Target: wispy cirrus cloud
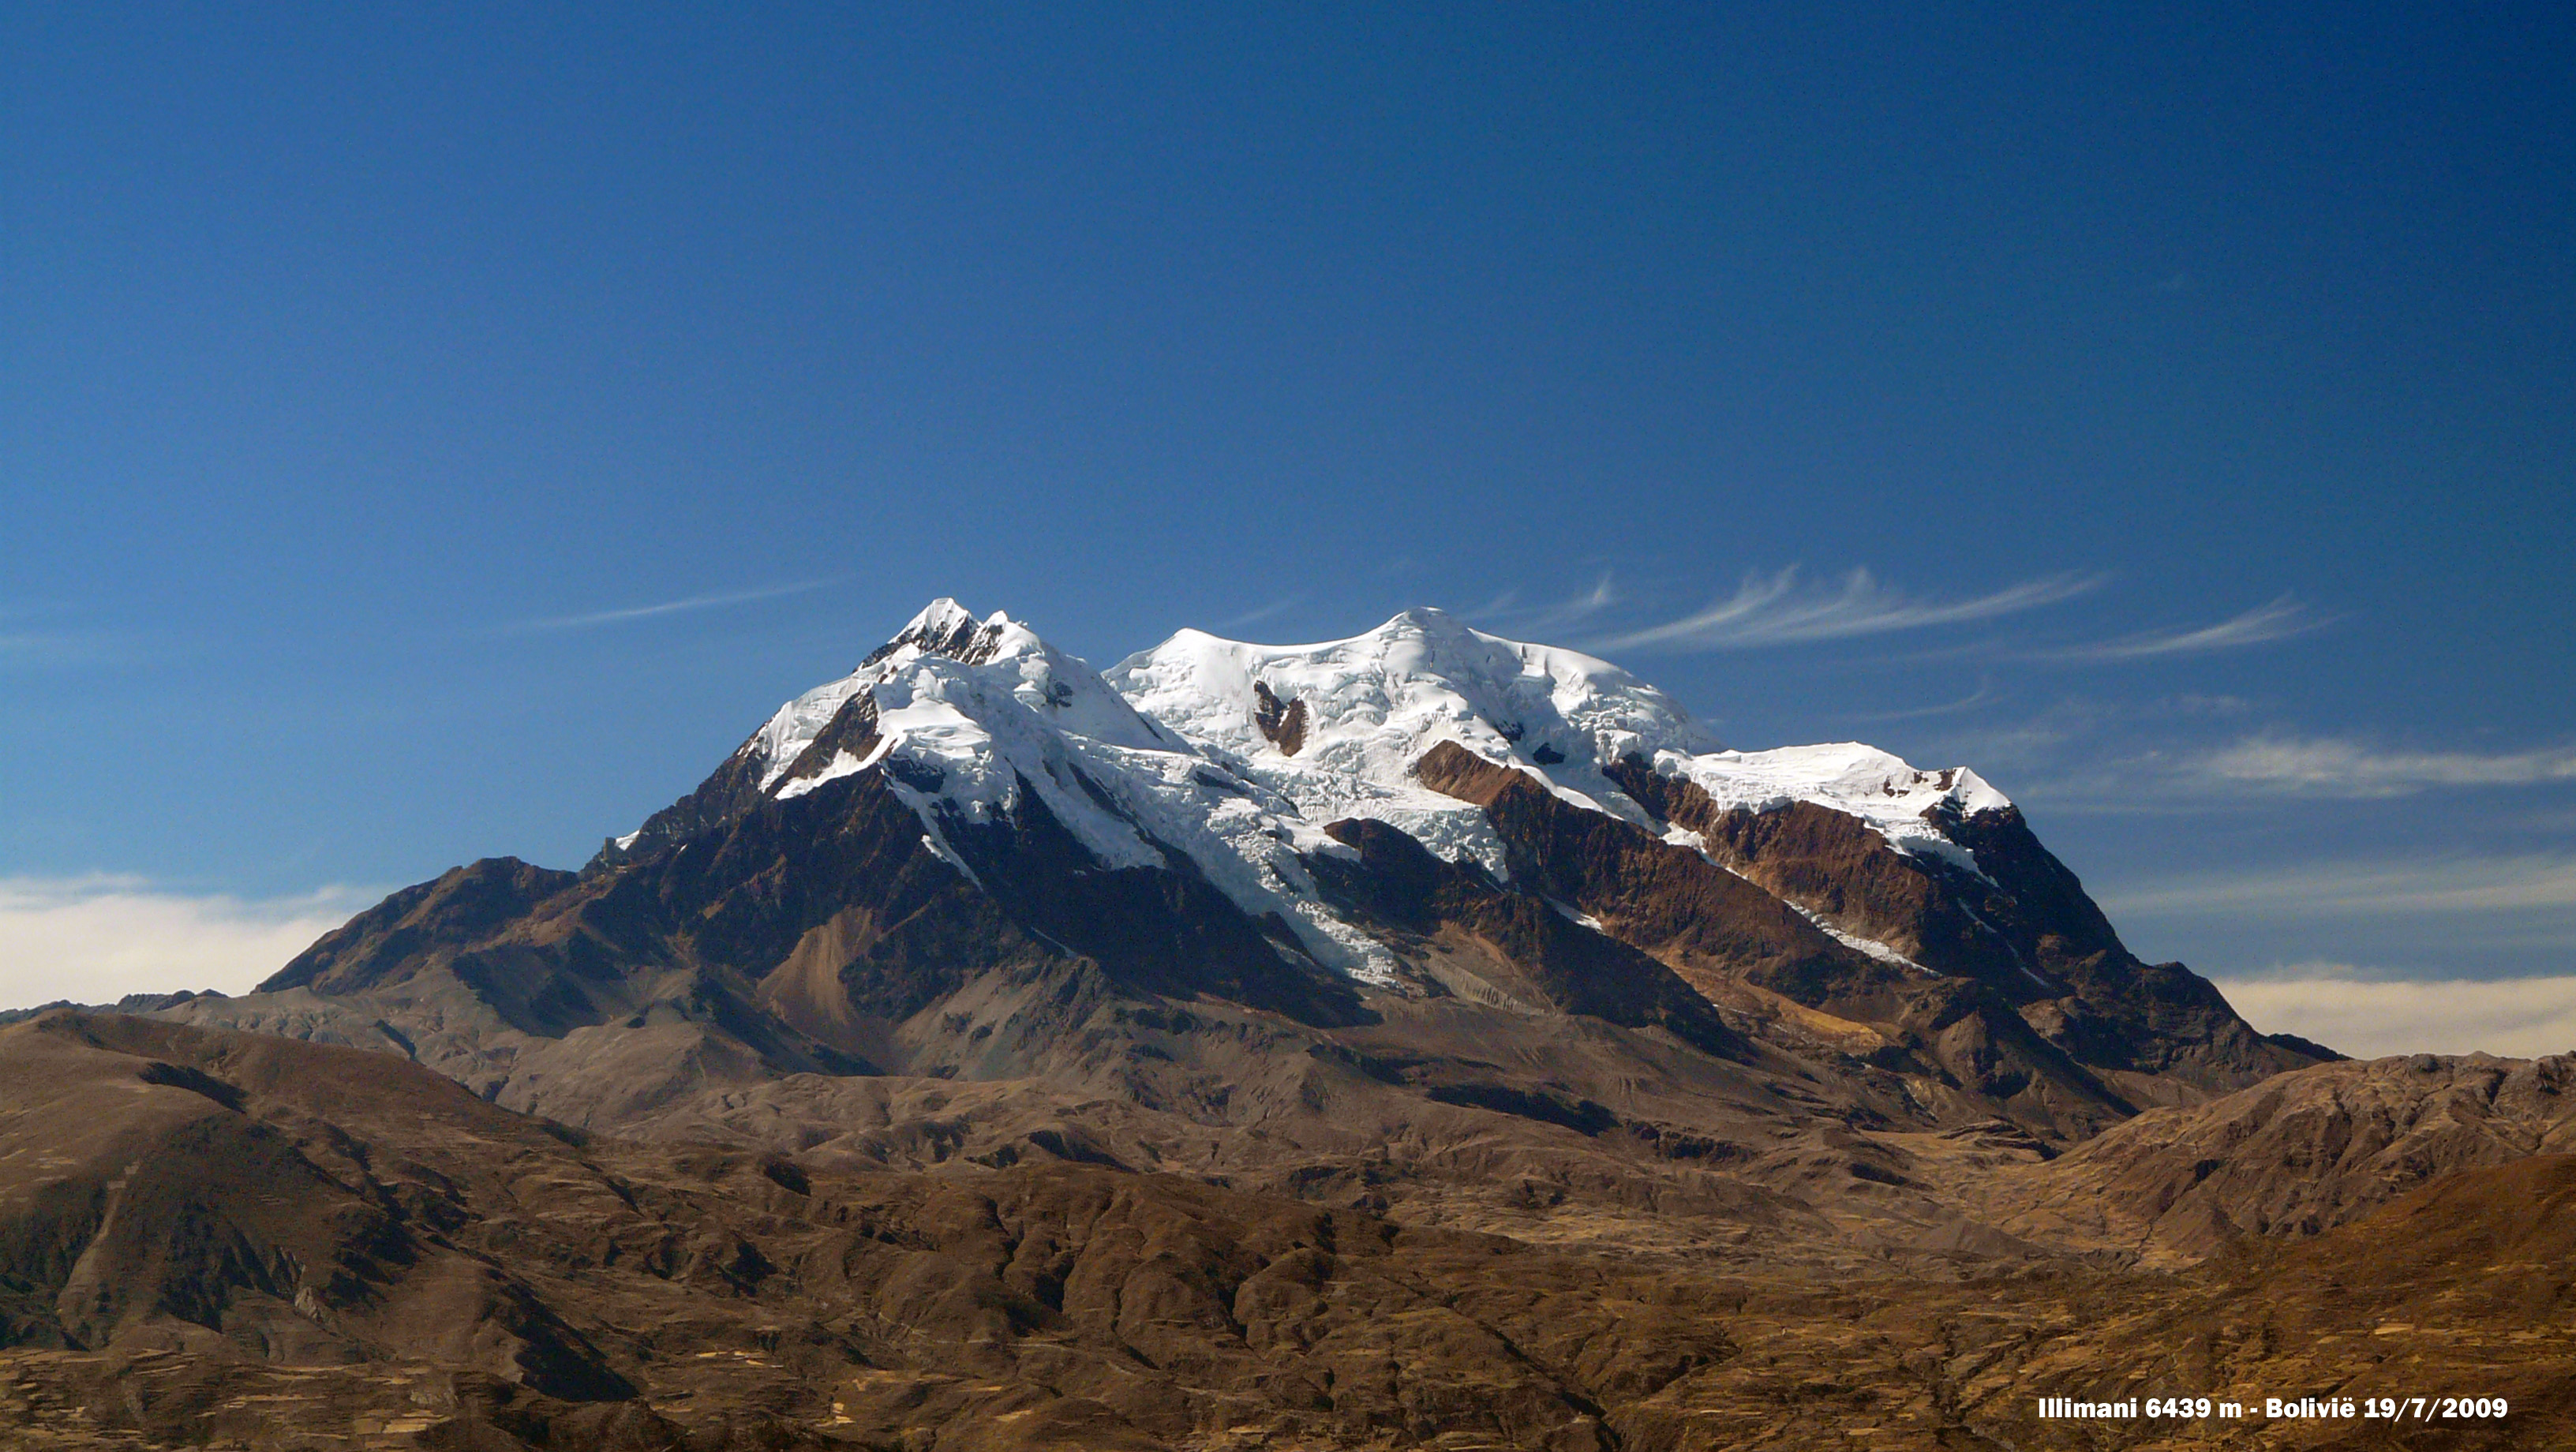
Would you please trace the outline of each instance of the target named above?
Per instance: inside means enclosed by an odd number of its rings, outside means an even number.
[[[0,666],[54,666],[83,664],[106,659],[117,653],[116,638],[96,629],[58,623],[72,611],[58,606],[0,606]]]
[[[2024,793],[2059,810],[2134,813],[2277,810],[2283,801],[2380,801],[2437,793],[2486,793],[2507,799],[2527,828],[2576,822],[2569,787],[2576,787],[2576,740],[2498,750],[2424,749],[2391,746],[2362,737],[2310,735],[2285,726],[2229,727],[2226,719],[2258,710],[2258,703],[2237,697],[2186,694],[2136,702],[2067,697],[1985,729],[1952,733],[1940,739],[1944,752],[2016,770]]]
[[[0,877],[0,1008],[21,1008],[58,1000],[105,1003],[129,993],[212,989],[230,993],[246,991],[380,895],[374,890],[338,887],[283,898],[257,899],[175,892],[131,876],[92,875],[76,877]]]
[[[2511,913],[2565,914],[2576,909],[2576,857],[2543,853],[2505,856],[2436,856],[2402,860],[2313,862],[2261,870],[2242,870],[2177,877],[2163,882],[2114,887],[2096,893],[2098,901],[2114,919],[2212,916],[2259,917],[2266,920]]]
[[[1793,565],[1771,574],[1749,573],[1733,595],[1690,615],[1597,641],[1598,648],[1698,650],[1741,649],[1808,643],[1987,621],[2071,599],[2099,587],[2103,575],[2070,572],[2038,577],[1983,595],[1956,600],[1915,595],[1881,581],[1866,567],[1850,570],[1835,583],[1801,582],[1799,568]]]
[[[1943,703],[1889,712],[1854,714],[1847,719],[1863,722],[1887,723],[1934,718],[1959,714],[1975,710],[1998,698],[1991,679],[1981,679],[1978,689],[1967,696]]]
[[[646,605],[519,621],[501,628],[506,633],[544,632],[608,626],[640,620],[785,597],[820,589],[834,582],[825,578],[739,591],[702,595]]]
[[[1306,597],[1301,594],[1278,599],[1207,627],[1212,632],[1220,634],[1275,618],[1303,604]]]
[[[2034,659],[2072,663],[2114,662],[2232,650],[2281,640],[2318,630],[2330,622],[2286,594],[2269,603],[2207,626],[2147,631],[2107,641],[2034,653]]]
[[[2094,896],[2125,938],[2152,958],[2183,957],[2217,980],[2304,977],[2300,962],[2320,958],[2402,964],[2365,974],[2345,966],[2335,971],[2359,976],[2492,978],[2576,972],[2576,857],[2561,853],[2440,852],[2413,857],[2242,864],[2097,887]]]
[[[2266,735],[2249,737],[2181,763],[2183,771],[2215,785],[2292,795],[2364,799],[2411,795],[2428,789],[2526,786],[2576,782],[2576,744],[2497,754],[2455,751],[2390,751],[2343,739]]]
[[[2239,993],[2239,984],[2266,980],[2528,979],[2576,973],[2576,855],[2560,852],[2455,851],[2240,863],[2095,885],[2093,895],[2127,941],[2153,960],[2180,956],[2210,976],[2263,1028],[2301,1033],[2349,1052],[2369,1051],[2349,1025],[2265,1020]],[[2403,1044],[2405,1049],[2507,1049],[2503,1043],[2464,1041]]]
[[[1521,604],[1517,592],[1507,591],[1465,616],[1471,623],[1485,628],[1515,631],[1534,636],[1580,626],[1622,601],[1611,573],[1604,572],[1590,589],[1557,601]]]
[[[102,633],[73,631],[0,632],[0,667],[62,668],[115,663],[132,653],[129,643]]]
[[[2276,977],[2216,979],[2220,990],[2247,1020],[2263,1031],[2294,1033],[2363,1059],[2424,1052],[2457,1054],[2482,1051],[2503,1056],[2528,1057],[2576,1051],[2576,975],[2502,980],[2392,980],[2342,963],[2295,964]]]

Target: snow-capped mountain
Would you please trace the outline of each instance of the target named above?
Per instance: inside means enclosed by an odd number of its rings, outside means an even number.
[[[683,1025],[763,1072],[900,1068],[987,1077],[1085,1057],[1102,1031],[1091,1002],[1225,1002],[1321,1033],[1379,1021],[1405,1003],[1596,1020],[1724,1057],[1827,1054],[1879,1075],[1898,1113],[2008,1113],[2049,1134],[2086,1133],[2142,1104],[2229,1088],[2306,1057],[2252,1034],[2202,979],[2134,958],[2005,796],[1961,766],[1927,772],[1861,744],[1730,750],[1674,699],[1608,661],[1482,633],[1437,610],[1412,610],[1349,640],[1267,647],[1187,630],[1102,672],[1052,647],[1026,623],[936,600],[849,673],[779,706],[697,790],[607,845],[579,875],[486,861],[388,899],[290,964],[267,988],[365,1002],[389,1024],[434,999],[439,1032],[453,1036],[459,990],[526,1042],[476,1030],[446,1048],[452,1073],[514,1095],[566,1092],[565,1054],[603,1052],[605,1026]]]
[[[842,676],[773,710],[698,787],[570,873],[488,858],[397,893],[315,944],[255,993],[53,1016],[10,1032],[15,1089],[58,1112],[30,1131],[9,1319],[17,1334],[368,1357],[427,1306],[433,1355],[521,1376],[509,1411],[628,1391],[729,1305],[732,1351],[689,1356],[699,1390],[742,1386],[803,1422],[950,1432],[968,1386],[1045,1445],[1180,1445],[1213,1425],[1311,1442],[1319,1425],[1368,1441],[1488,1397],[1497,1364],[1594,1377],[1554,1424],[1511,1406],[1475,1436],[1601,1446],[1607,1394],[1653,1404],[1616,1433],[1669,1431],[1673,1393],[1733,1372],[1723,1328],[1763,1327],[1808,1294],[1763,1278],[1922,1265],[1947,1285],[2017,1264],[2068,1269],[2091,1305],[2120,1255],[2195,1256],[2251,1232],[2296,1235],[2360,1215],[2443,1169],[2500,1164],[2565,1130],[2561,1063],[2322,1065],[2318,1046],[2258,1035],[2181,965],[2139,962],[2005,796],[1962,767],[1922,770],[1861,744],[1730,750],[1670,697],[1613,665],[1413,610],[1350,640],[1268,647],[1186,632],[1099,673],[1017,621],[940,600]],[[1437,1401],[1350,1403],[1348,1367],[1390,1367],[1390,1320],[1470,1371]],[[1612,1308],[1528,1358],[1456,1308],[1527,1307],[1548,1278],[1566,1304]],[[1626,1281],[1543,1269],[1567,1244],[1613,1248]],[[1137,1388],[1153,1377],[1198,1397],[1142,1435]],[[1676,1316],[1666,1281],[1724,1270],[1693,1321]],[[121,1304],[99,1292],[98,1264],[156,1267]],[[553,1124],[516,1119],[392,1060],[398,1055]],[[245,1029],[374,1050],[336,1054],[203,1027]],[[1974,1285],[1921,1338],[1936,1362]],[[1242,1420],[1269,1387],[1297,1420]],[[1760,1367],[1752,1404],[1773,1413],[1781,1378]],[[617,1428],[586,1408],[554,1440]],[[586,1310],[547,1321],[539,1290]]]
[[[882,766],[893,792],[919,815],[932,848],[970,874],[949,836],[1014,812],[1029,793],[1107,869],[1168,865],[1181,858],[1249,914],[1284,916],[1313,960],[1378,987],[1401,981],[1387,951],[1329,907],[1304,862],[1354,854],[1323,829],[1342,819],[1388,822],[1441,856],[1509,879],[1506,848],[1481,807],[1423,785],[1416,765],[1442,742],[1527,774],[1572,806],[1615,816],[1701,850],[1697,834],[1657,819],[1604,772],[1610,765],[1696,784],[1715,804],[1758,812],[1805,800],[1860,819],[1899,853],[1925,853],[1974,871],[1973,854],[1943,830],[1937,816],[2007,809],[2011,802],[1963,768],[1930,774],[1858,743],[1746,753],[1728,750],[1672,698],[1605,660],[1474,631],[1439,609],[1410,609],[1360,637],[1300,646],[1263,646],[1186,630],[1100,674],[1049,645],[1028,626],[999,612],[981,620],[945,597],[932,603],[850,674],[786,702],[738,751],[736,762],[766,796],[788,801],[840,777]],[[631,852],[641,831],[615,844]]]

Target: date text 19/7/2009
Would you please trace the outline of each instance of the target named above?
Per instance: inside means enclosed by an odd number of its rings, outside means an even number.
[[[2287,1399],[2268,1397],[2256,1402],[2184,1397],[2091,1401],[2062,1397],[2038,1398],[2038,1416],[2043,1420],[2211,1419],[2316,1420],[2335,1419],[2419,1421],[2492,1421],[2507,1416],[2506,1399],[2456,1396],[2372,1397],[2329,1396]]]

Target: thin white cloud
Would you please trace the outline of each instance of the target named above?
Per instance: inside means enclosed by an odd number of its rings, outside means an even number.
[[[2109,662],[2236,649],[2280,640],[2314,631],[2329,623],[2287,595],[2209,626],[2144,632],[2110,641],[2036,653],[2036,659],[2070,662]]]
[[[2363,1059],[2422,1052],[2457,1054],[2481,1051],[2511,1058],[2576,1052],[2576,975],[2492,981],[2456,980],[2378,980],[2344,964],[2299,964],[2296,977],[2216,980],[2221,991],[2248,1021],[2263,1031],[2293,1033]]]
[[[1855,721],[1884,723],[1923,719],[1958,714],[1973,710],[1997,698],[1989,679],[1982,680],[1977,690],[1966,697],[1940,704],[1884,713],[1855,714],[1847,718]]]
[[[1514,592],[1506,592],[1467,616],[1477,626],[1533,637],[1576,627],[1620,602],[1612,573],[1604,572],[1591,589],[1556,602],[1526,606],[1518,605]]]
[[[2543,785],[2576,781],[2576,746],[2561,746],[2516,752],[2382,751],[2348,740],[2262,736],[2248,738],[2187,762],[2184,769],[2217,784],[2288,794],[2366,799],[2406,795],[2428,789]]]
[[[828,580],[811,580],[777,586],[693,597],[647,605],[518,622],[503,628],[510,632],[533,632],[587,628],[771,599],[808,592],[833,583]]]
[[[2254,703],[2245,697],[2223,694],[2185,693],[2156,701],[2155,706],[2165,713],[2183,717],[2208,717],[2241,716],[2253,708]]]
[[[22,667],[36,669],[75,667],[122,663],[134,654],[138,642],[126,632],[91,625],[98,611],[62,601],[34,603],[0,604],[0,668]]]
[[[0,1008],[22,1008],[59,1000],[107,1003],[129,993],[212,989],[235,994],[248,990],[381,894],[337,886],[306,895],[264,900],[176,894],[131,877],[87,876],[75,878],[0,877]]]
[[[2271,920],[2403,916],[2444,913],[2550,913],[2576,909],[2576,856],[2525,855],[2476,857],[2454,856],[2412,860],[2309,863],[2285,868],[2205,874],[2128,887],[2110,887],[2095,895],[2112,918],[2240,916]]]
[[[87,664],[107,659],[116,652],[110,638],[95,632],[18,629],[0,631],[0,665],[55,666]]]
[[[1278,599],[1239,615],[1207,627],[1212,632],[1221,633],[1275,618],[1304,603],[1305,597],[1298,595]]]
[[[1914,596],[1877,580],[1867,568],[1852,569],[1835,585],[1800,583],[1796,565],[1769,575],[1749,573],[1734,595],[1692,615],[1597,642],[1601,649],[1736,649],[1795,644],[1980,622],[2045,606],[2088,592],[2102,583],[2102,576],[2070,572],[2040,577],[1985,595],[1956,601]]]
[[[2141,724],[2150,716],[2218,717],[2252,708],[2237,700],[2182,698],[2132,709],[2112,719],[2055,709],[2031,723],[2046,735],[2023,730],[1957,738],[1945,748],[1977,762],[2020,762],[2022,793],[2068,811],[2126,813],[2277,810],[2283,800],[2385,801],[2430,792],[2496,792],[2527,813],[2526,826],[2576,820],[2576,816],[2554,816],[2570,798],[2564,788],[2576,785],[2576,742],[2496,751],[2392,749],[2348,738],[2303,736],[2273,728],[2199,745],[2170,745]]]

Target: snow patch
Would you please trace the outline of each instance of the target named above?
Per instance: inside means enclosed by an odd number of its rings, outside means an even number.
[[[1473,630],[1439,610],[1408,610],[1363,636],[1305,645],[1263,646],[1185,630],[1103,674],[1136,710],[1277,791],[1313,821],[1363,817],[1387,821],[1452,861],[1473,860],[1503,878],[1502,848],[1481,809],[1422,787],[1411,773],[1424,754],[1443,741],[1531,774],[1567,802],[1662,832],[1665,828],[1606,776],[1605,765],[1633,759],[1700,785],[1723,809],[1771,810],[1803,799],[1859,817],[1901,853],[1927,855],[1976,872],[1975,858],[1923,814],[1943,803],[1963,814],[2009,807],[2009,799],[1965,768],[1922,773],[1893,755],[1854,742],[1753,752],[1729,750],[1673,699],[1613,664],[1569,650],[1523,643]],[[1292,754],[1260,728],[1258,687],[1277,701],[1302,704],[1306,727]]]
[[[1593,931],[1607,936],[1606,928],[1597,917],[1584,913],[1572,905],[1551,897],[1544,899],[1550,907],[1567,919]]]
[[[1792,908],[1834,940],[1871,958],[1933,977],[1941,975],[1880,941],[1853,934],[1837,927],[1817,912],[1797,903],[1783,899]]]
[[[1656,750],[1650,763],[1657,772],[1691,781],[1705,791],[1721,812],[1739,807],[1762,813],[1803,800],[1860,818],[1900,853],[1935,858],[1983,876],[1970,850],[1948,837],[1926,813],[1945,807],[1966,814],[2009,807],[2011,801],[1965,767],[1931,772],[1917,770],[1896,756],[1863,744],[1846,742],[1754,752],[1728,751],[1693,754],[1671,749]]]
[[[1472,630],[1440,610],[1406,611],[1361,637],[1303,645],[1264,646],[1187,630],[1107,671],[1104,678],[1142,713],[1280,794],[1311,821],[1363,818],[1388,822],[1451,861],[1474,861],[1504,879],[1503,847],[1481,808],[1423,787],[1412,772],[1425,753],[1446,740],[1488,761],[1525,769],[1567,801],[1647,826],[1652,819],[1599,769],[1644,741],[1713,752],[1721,744],[1671,698],[1607,662],[1567,650],[1521,643]],[[1256,685],[1305,710],[1305,734],[1292,755],[1260,729]]]

